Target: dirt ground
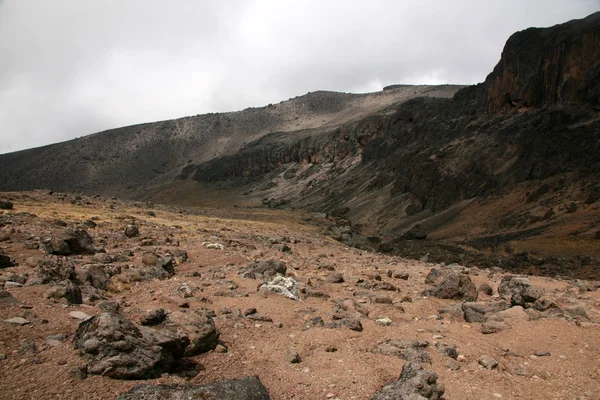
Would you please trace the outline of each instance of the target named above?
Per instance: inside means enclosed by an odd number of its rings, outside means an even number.
[[[257,374],[274,399],[369,399],[385,384],[398,378],[405,361],[398,357],[370,352],[378,344],[389,339],[427,340],[432,361],[424,367],[435,371],[446,390],[445,399],[600,399],[600,290],[582,291],[571,281],[532,276],[531,283],[541,288],[563,308],[581,306],[588,316],[583,318],[506,319],[508,329],[494,334],[482,334],[480,323],[467,323],[462,317],[439,313],[439,308],[462,302],[422,296],[428,272],[437,265],[349,248],[324,235],[325,230],[316,217],[306,214],[256,208],[206,209],[169,208],[98,198],[63,196],[34,192],[9,194],[15,209],[2,212],[18,221],[1,227],[0,249],[19,265],[0,270],[4,279],[11,274],[32,274],[34,264],[45,252],[27,244],[38,243],[60,228],[53,221],[59,218],[72,228],[95,216],[96,228],[87,228],[96,245],[103,245],[109,255],[131,249],[134,254],[127,263],[132,270],[140,266],[143,251],[187,250],[189,260],[176,266],[174,275],[168,279],[118,283],[103,295],[120,303],[125,316],[136,322],[146,312],[160,307],[175,312],[183,299],[173,292],[182,281],[197,289],[194,296],[185,299],[190,309],[207,308],[216,312],[215,322],[227,352],[212,351],[192,358],[201,368],[197,376],[187,379],[170,373],[149,381],[114,380],[100,375],[77,380],[68,371],[85,363],[73,346],[72,338],[80,321],[69,316],[70,311],[82,311],[92,316],[101,311],[93,304],[71,305],[45,297],[46,284],[6,288],[20,303],[0,303],[0,320],[22,316],[32,323],[21,326],[0,322],[0,377],[0,399],[110,399],[140,383],[181,383],[200,384]],[[261,281],[240,277],[239,270],[254,260],[282,259],[288,267],[288,275],[329,298],[308,297],[299,302],[277,295],[256,292]],[[308,320],[319,315],[328,323],[334,299],[355,299],[369,314],[362,319],[362,333],[348,329],[309,326]],[[477,286],[486,282],[495,290],[505,273],[470,267],[469,276]],[[223,310],[244,310],[253,307],[273,322],[237,319]],[[436,342],[456,345],[460,361],[451,360],[436,350]],[[359,287],[361,281],[380,281],[391,283],[397,290],[381,291]],[[134,219],[142,237],[128,239],[122,233],[127,221]],[[498,360],[498,367],[489,371],[477,362],[483,354]],[[239,287],[225,297],[219,281],[234,281]],[[286,356],[291,349],[299,352],[302,361],[290,364]],[[333,270],[343,275],[344,283],[327,282]],[[390,277],[387,272],[408,272],[408,280]],[[68,256],[78,265],[88,262],[89,256]],[[205,248],[204,242],[224,244],[224,250]],[[142,238],[154,238],[158,245],[141,246]],[[387,316],[393,323],[383,327],[374,321]],[[48,340],[48,335],[65,334],[65,340]],[[166,236],[180,245],[160,244]],[[389,297],[385,304],[374,301],[380,297]],[[479,294],[481,301],[491,300],[490,296]],[[549,356],[536,356],[535,352],[550,352]],[[284,243],[290,250],[282,251]]]

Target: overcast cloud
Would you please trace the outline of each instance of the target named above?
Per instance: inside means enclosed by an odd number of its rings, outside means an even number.
[[[387,1],[281,0],[215,1],[173,0],[0,0],[0,153],[48,144],[120,126],[211,112],[230,111],[266,105],[320,89],[348,92],[376,91],[389,84],[398,83],[428,84],[481,82],[497,62],[506,39],[514,32],[532,26],[548,26],[586,16],[600,9],[600,0],[534,0],[474,1],[393,0]]]

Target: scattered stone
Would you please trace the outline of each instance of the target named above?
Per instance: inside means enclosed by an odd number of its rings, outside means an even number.
[[[376,324],[383,326],[389,326],[392,324],[392,320],[386,317],[387,318],[380,318],[375,320]]]
[[[492,302],[466,302],[462,304],[462,309],[464,313],[464,317],[467,322],[483,322],[487,321],[488,314],[497,312],[505,310],[510,308],[510,303],[503,301],[494,301]]]
[[[179,332],[184,332],[189,339],[189,345],[185,351],[185,356],[189,357],[210,351],[215,349],[219,342],[220,333],[216,328],[214,323],[212,310],[198,309],[196,310],[189,310],[185,312],[177,311],[170,314],[168,319],[175,325],[164,327],[172,334]]]
[[[532,303],[539,299],[544,293],[542,289],[532,286],[530,281],[528,278],[519,276],[507,276],[502,279],[498,289],[498,293],[503,299],[510,300],[512,305],[517,305],[526,308],[530,307]]]
[[[426,370],[418,363],[410,362],[403,367],[399,380],[386,385],[370,399],[373,400],[396,400],[400,399],[413,400],[426,399],[433,400],[437,400],[441,399],[445,391],[444,386],[437,383],[438,376],[434,371]]]
[[[225,400],[269,400],[270,397],[266,389],[257,377],[253,376],[235,380],[226,380],[202,386],[192,385],[139,385],[120,395],[116,400],[143,400],[190,399]]]
[[[11,267],[15,265],[9,256],[3,253],[1,249],[0,251],[0,269],[5,268]]]
[[[154,266],[158,264],[160,259],[157,255],[152,252],[144,252],[142,256],[142,263],[147,266]]]
[[[4,322],[9,324],[16,325],[26,325],[31,323],[30,321],[22,317],[12,317],[14,318],[5,319]]]
[[[7,289],[14,288],[18,288],[23,287],[23,283],[8,281],[4,283],[4,288]]]
[[[353,318],[345,318],[341,320],[340,320],[342,325],[350,329],[351,330],[358,332],[362,332],[363,331],[363,327],[359,319]]]
[[[294,364],[299,363],[302,361],[300,354],[295,350],[289,350],[286,357],[287,362]]]
[[[92,317],[83,312],[79,311],[73,311],[69,312],[69,314],[72,318],[85,321],[91,318],[93,318]]]
[[[483,293],[489,296],[492,296],[494,293],[493,289],[490,285],[486,284],[483,284],[479,286],[478,291],[479,293]]]
[[[483,355],[478,359],[478,363],[485,368],[490,370],[494,369],[498,366],[498,362],[492,357],[487,355]]]
[[[500,332],[505,330],[509,328],[509,326],[502,322],[492,321],[487,321],[482,324],[481,329],[482,333],[485,334],[491,334]]]
[[[437,342],[436,347],[441,354],[451,358],[455,360],[458,358],[458,354],[457,349],[455,345],[451,345],[444,343],[438,343]]]
[[[205,248],[209,249],[224,250],[225,248],[225,246],[224,245],[219,243],[203,242],[202,244]]]
[[[431,358],[427,350],[429,343],[426,341],[411,340],[401,339],[389,339],[375,346],[371,351],[373,353],[394,356],[396,356],[407,361],[412,362],[431,363]]]
[[[441,281],[441,280],[444,276],[444,273],[440,270],[436,268],[432,268],[428,274],[425,279],[425,283],[428,284],[435,284]]]
[[[542,357],[551,356],[551,352],[549,351],[536,351],[535,354],[538,357]]]
[[[300,301],[298,283],[297,281],[290,277],[276,276],[271,282],[265,283],[260,286],[259,291],[262,292],[270,292],[280,294],[296,301]]]
[[[494,313],[491,318],[496,318],[502,321],[529,321],[530,318],[526,311],[520,306],[515,306],[505,310]]]
[[[334,273],[327,277],[327,282],[332,283],[343,283],[344,281],[344,279],[342,274],[338,272],[334,272]]]
[[[410,275],[409,274],[409,273],[402,271],[396,271],[398,272],[394,272],[392,276],[396,279],[408,280]]]
[[[140,232],[138,227],[135,225],[127,225],[124,230],[124,234],[129,238],[137,237],[140,236]]]
[[[257,279],[266,279],[270,280],[278,274],[285,275],[287,270],[285,263],[280,260],[272,260],[254,262],[248,265],[241,273],[242,277],[246,278]]]
[[[156,325],[162,322],[166,319],[167,315],[167,314],[164,309],[160,308],[148,312],[145,316],[144,316],[140,319],[140,323],[143,325],[147,326]]]
[[[431,293],[434,297],[445,299],[460,299],[468,301],[473,301],[477,299],[478,292],[475,286],[471,280],[467,275],[461,273],[451,272],[442,281]]]
[[[81,289],[77,286],[71,281],[66,280],[64,281],[58,282],[51,286],[45,293],[46,298],[53,299],[58,299],[65,298],[69,304],[82,304],[83,301]]]
[[[215,347],[214,351],[217,353],[223,354],[228,352],[228,349],[224,346],[220,344]]]
[[[184,298],[188,298],[193,297],[194,293],[194,291],[187,282],[181,282],[175,290],[176,293],[180,295]]]
[[[66,258],[56,257],[47,257],[38,261],[37,265],[34,269],[34,277],[27,283],[31,285],[45,284],[52,282],[56,282],[68,280],[75,278],[75,267],[73,263]]]

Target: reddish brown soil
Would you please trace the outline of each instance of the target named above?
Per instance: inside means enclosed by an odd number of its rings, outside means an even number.
[[[204,289],[187,300],[191,308],[210,308],[218,314],[215,320],[228,353],[211,352],[192,358],[205,369],[189,381],[171,374],[145,383],[186,383],[198,384],[257,374],[274,399],[368,399],[386,383],[398,377],[404,361],[396,357],[370,353],[373,346],[387,339],[416,339],[455,344],[464,358],[458,371],[446,368],[446,360],[432,345],[429,349],[433,363],[424,367],[436,371],[446,388],[446,399],[600,399],[600,294],[598,290],[581,294],[570,282],[544,278],[532,278],[532,283],[543,287],[562,306],[581,305],[591,319],[578,323],[564,319],[541,319],[533,321],[509,321],[510,329],[496,334],[483,335],[479,324],[446,315],[441,319],[436,318],[439,308],[459,301],[423,297],[424,278],[435,265],[347,248],[323,235],[324,228],[306,220],[306,215],[259,209],[200,210],[197,216],[155,206],[156,217],[146,215],[149,209],[114,200],[86,199],[90,204],[74,204],[41,193],[11,194],[16,208],[5,213],[28,212],[37,215],[29,225],[16,227],[9,240],[0,243],[0,247],[20,265],[0,270],[2,274],[32,272],[26,261],[29,257],[43,257],[41,250],[24,249],[23,243],[31,236],[48,234],[56,228],[49,221],[57,217],[71,224],[97,215],[99,225],[89,231],[95,240],[106,235],[108,252],[137,248],[139,239],[116,240],[124,225],[119,216],[128,215],[138,218],[142,234],[157,238],[172,235],[189,254],[190,260],[176,267],[176,274],[166,281],[124,282],[106,294],[110,298],[120,301],[125,315],[135,321],[146,311],[159,307],[176,311],[178,298],[172,291],[183,281]],[[70,306],[45,298],[46,285],[7,289],[19,300],[33,308],[27,309],[0,303],[0,319],[22,316],[33,322],[29,326],[15,326],[0,322],[0,352],[8,357],[0,362],[0,399],[110,399],[143,381],[119,381],[100,376],[91,376],[84,380],[72,379],[68,370],[84,363],[70,342],[79,322],[69,316],[69,311],[80,310],[92,316],[100,311],[93,305]],[[270,258],[284,260],[293,277],[329,295],[330,299],[310,298],[298,302],[276,295],[262,295],[255,291],[260,281],[239,277],[238,270],[252,261]],[[306,317],[322,316],[326,323],[335,298],[356,298],[370,313],[362,322],[364,330],[358,333],[345,328],[304,327]],[[392,297],[396,302],[408,295],[413,301],[401,303],[404,310],[391,304],[377,304],[352,294],[365,290],[356,286],[357,280],[376,273],[399,288],[398,292],[372,292]],[[220,311],[224,306],[232,310],[256,307],[261,314],[273,318],[273,323],[223,318]],[[221,273],[241,286],[236,291],[245,297],[224,297],[215,295],[219,290],[214,273]],[[470,276],[476,284],[487,283],[496,288],[503,274],[472,269]],[[346,283],[334,284],[324,281],[329,271],[317,267],[330,265],[345,276]],[[291,253],[280,252],[269,239],[295,237],[300,243],[290,244]],[[478,365],[478,358],[486,353],[500,362],[496,370],[487,370]],[[53,347],[46,345],[46,336],[65,332],[70,338]],[[39,352],[31,356],[18,354],[24,341],[34,341]],[[303,360],[297,364],[287,363],[286,354],[291,349],[298,350]],[[387,277],[388,270],[409,272],[410,278],[406,281]],[[201,245],[205,241],[224,243],[225,250],[207,249]],[[140,266],[143,249],[137,249],[129,265]],[[374,320],[381,317],[389,317],[393,322],[391,326],[378,326]],[[551,351],[550,357],[535,357],[534,352]],[[191,272],[199,272],[201,277],[190,277]],[[329,347],[338,348],[335,352],[324,351]],[[514,353],[505,357],[506,348]],[[236,240],[239,246],[226,245]],[[170,247],[158,246],[162,252]]]

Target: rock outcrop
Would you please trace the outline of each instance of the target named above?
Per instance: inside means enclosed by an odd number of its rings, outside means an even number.
[[[74,338],[75,347],[87,362],[87,371],[91,374],[107,376],[116,379],[143,379],[156,378],[165,372],[169,372],[177,360],[182,357],[189,343],[188,337],[180,334],[168,335],[146,328],[141,329],[115,310],[108,310],[80,323]]]
[[[266,389],[257,377],[246,377],[241,379],[221,381],[206,385],[140,385],[136,386],[127,392],[120,395],[116,400],[143,400],[184,399],[225,400],[269,400],[270,397]]]
[[[513,34],[508,40],[504,48],[501,60],[487,78],[483,85],[487,92],[487,110],[492,112],[515,109],[521,107],[539,107],[557,104],[587,104],[596,107],[600,106],[600,11],[581,20],[575,20],[549,28],[530,28]]]

